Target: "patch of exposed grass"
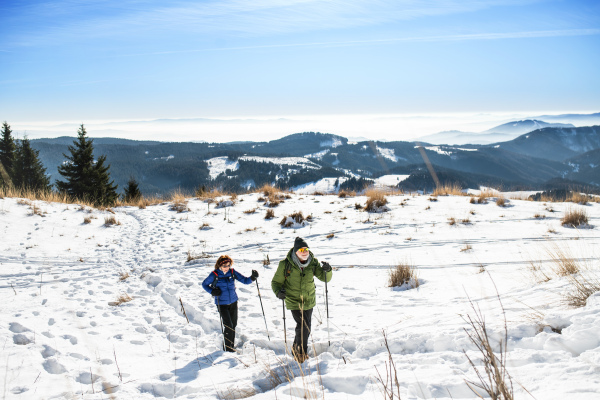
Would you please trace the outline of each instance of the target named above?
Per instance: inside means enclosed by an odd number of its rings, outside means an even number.
[[[388,202],[387,198],[385,196],[385,192],[378,190],[374,189],[370,189],[365,193],[367,197],[367,201],[364,210],[368,212],[380,212],[388,210],[386,206]]]
[[[354,197],[356,196],[356,192],[354,191],[344,190],[340,190],[338,194],[338,197],[341,198]]]
[[[414,288],[419,287],[420,283],[417,276],[417,271],[415,267],[406,263],[400,263],[392,268],[389,273],[388,283],[388,287],[397,287],[401,286],[405,284],[410,284]]]
[[[91,223],[92,217],[89,215],[84,217],[83,222],[85,224],[89,224]]]
[[[588,217],[586,211],[582,209],[573,209],[569,208],[565,213],[565,214],[561,220],[561,224],[564,226],[577,227],[588,224]]]
[[[254,214],[256,212],[257,208],[252,208],[254,209],[251,209],[243,211],[244,214]]]
[[[119,225],[121,225],[121,222],[118,221],[114,215],[111,215],[104,218],[104,226]]]
[[[331,233],[327,235],[326,238],[330,239],[334,237],[335,236],[334,233]]]
[[[462,189],[459,185],[454,183],[455,184],[447,184],[436,187],[436,189],[432,192],[432,196],[447,196],[449,195],[462,196],[466,195],[463,193]]]
[[[271,219],[275,218],[275,214],[273,209],[268,209],[266,212],[264,219],[268,220]]]
[[[508,205],[508,201],[505,197],[501,196],[498,196],[496,200],[496,205],[500,207],[505,207]]]
[[[297,211],[285,217],[284,216],[280,222],[281,227],[290,227],[294,225],[295,224],[302,224],[306,221],[308,222],[312,221],[312,216],[310,215],[309,214],[306,218],[301,211]]]

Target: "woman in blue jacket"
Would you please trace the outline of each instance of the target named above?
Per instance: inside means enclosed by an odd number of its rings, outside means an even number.
[[[217,260],[214,271],[210,273],[208,277],[202,283],[203,288],[215,298],[215,303],[221,316],[224,327],[224,350],[231,352],[235,352],[234,346],[235,334],[235,330],[237,323],[237,302],[238,298],[235,287],[235,281],[236,279],[244,284],[249,284],[258,278],[258,272],[252,269],[252,275],[248,278],[233,269],[233,260],[228,255],[222,255]]]

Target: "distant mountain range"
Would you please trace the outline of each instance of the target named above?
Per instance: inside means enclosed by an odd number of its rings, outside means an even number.
[[[471,144],[488,144],[498,142],[511,140],[520,135],[528,133],[538,129],[549,127],[572,128],[576,126],[569,123],[548,123],[540,120],[532,119],[527,120],[513,121],[500,125],[479,133],[456,131],[445,131],[419,138],[419,140],[430,143],[439,144],[452,144],[456,145]]]
[[[228,190],[239,190],[268,183],[286,187],[294,187],[325,178],[339,178],[338,183],[354,178],[346,183],[348,185],[360,178],[371,179],[388,174],[411,175],[399,185],[407,189],[430,189],[435,186],[426,163],[431,164],[442,183],[456,183],[466,187],[483,185],[507,188],[539,188],[550,182],[570,182],[574,185],[588,186],[593,190],[600,190],[600,126],[575,127],[564,124],[553,126],[537,120],[524,120],[498,126],[496,132],[485,135],[506,135],[538,126],[544,126],[510,140],[488,144],[438,145],[422,142],[377,142],[371,141],[349,142],[347,138],[330,134],[307,132],[295,134],[267,142],[201,143],[173,143],[106,138],[94,138],[95,156],[106,155],[112,177],[122,190],[130,176],[140,182],[140,189],[147,194],[160,194],[178,188],[190,192],[201,186],[210,187],[218,186]],[[53,181],[60,179],[57,170],[75,137],[60,137],[52,139],[37,139],[31,141],[33,147],[40,151],[40,157]]]

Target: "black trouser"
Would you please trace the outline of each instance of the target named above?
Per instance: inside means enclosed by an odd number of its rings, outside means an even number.
[[[224,340],[226,348],[223,350],[234,352],[235,330],[237,324],[238,312],[237,301],[227,305],[222,305],[218,306],[223,321],[224,327]]]
[[[307,354],[308,348],[308,339],[310,334],[312,313],[313,309],[307,310],[291,310],[293,317],[297,324],[295,330],[296,335],[294,340],[293,349],[297,354]]]

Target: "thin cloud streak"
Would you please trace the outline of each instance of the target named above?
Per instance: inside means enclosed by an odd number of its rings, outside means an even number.
[[[214,51],[239,50],[279,48],[302,47],[316,47],[321,46],[328,47],[347,46],[369,44],[424,42],[460,41],[481,40],[522,39],[552,37],[585,36],[596,35],[600,34],[600,29],[575,29],[570,30],[533,31],[523,32],[493,33],[470,34],[456,35],[413,37],[363,40],[320,42],[295,43],[264,45],[211,48],[172,51],[141,53],[137,53],[117,56],[114,57],[126,57],[156,55],[164,55],[199,52]]]

